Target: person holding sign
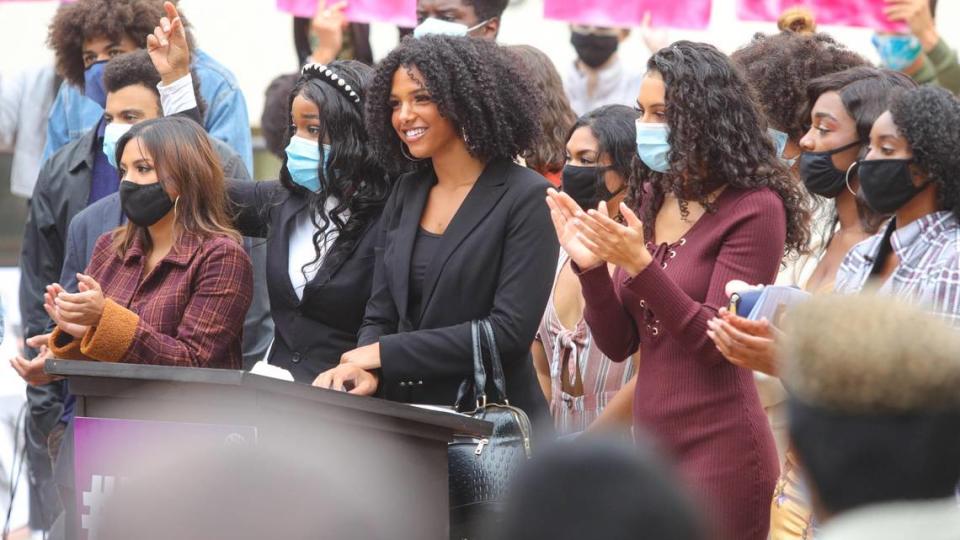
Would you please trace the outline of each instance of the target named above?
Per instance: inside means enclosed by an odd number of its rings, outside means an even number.
[[[727,362],[706,335],[707,323],[727,301],[724,285],[732,279],[769,283],[775,276],[785,249],[796,252],[806,247],[809,215],[801,188],[790,178],[765,129],[766,123],[748,85],[728,57],[709,44],[678,41],[652,56],[636,103],[643,117],[637,124],[637,149],[641,163],[629,183],[627,202],[619,204],[624,224],[610,218],[605,202],[585,211],[567,194],[549,191],[548,201],[556,232],[580,279],[586,304],[585,317],[601,350],[614,361],[622,361],[637,351],[641,352],[633,409],[635,427],[649,431],[673,456],[687,482],[695,489],[718,530],[717,538],[765,540],[769,525],[769,505],[765,499],[773,490],[778,469],[776,449],[750,373]],[[607,264],[618,267],[611,277]]]

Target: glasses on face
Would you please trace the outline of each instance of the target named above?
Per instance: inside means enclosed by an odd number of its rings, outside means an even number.
[[[611,36],[615,37],[620,35],[620,29],[614,28],[595,26],[587,25],[573,24],[571,26],[571,30],[576,33],[600,36]]]

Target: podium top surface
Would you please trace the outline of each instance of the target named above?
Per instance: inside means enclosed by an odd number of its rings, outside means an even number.
[[[102,380],[133,381],[200,384],[238,387],[254,391],[271,393],[340,408],[438,427],[456,433],[485,436],[492,432],[492,423],[463,415],[421,408],[411,405],[313,387],[305,384],[285,381],[262,376],[239,370],[176,367],[168,366],[48,359],[44,365],[47,373],[69,378],[90,378]]]

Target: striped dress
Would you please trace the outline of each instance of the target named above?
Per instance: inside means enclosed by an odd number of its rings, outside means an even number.
[[[538,337],[542,343],[549,361],[551,380],[551,392],[550,409],[559,435],[581,432],[601,414],[606,405],[634,373],[633,358],[620,363],[613,362],[594,345],[590,330],[582,317],[574,329],[565,328],[559,320],[554,304],[554,285],[541,323]],[[569,261],[569,257],[562,250],[555,274],[555,278]]]

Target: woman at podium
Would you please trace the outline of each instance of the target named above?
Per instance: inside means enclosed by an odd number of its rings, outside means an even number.
[[[559,250],[544,197],[549,184],[542,176],[512,161],[530,145],[537,131],[538,98],[508,52],[491,42],[461,37],[426,36],[406,40],[380,63],[368,94],[367,126],[371,141],[388,166],[412,171],[400,177],[384,209],[371,295],[359,336],[360,347],[344,354],[339,366],[319,376],[314,385],[411,403],[453,405],[462,382],[473,374],[471,320],[484,319],[491,321],[504,369],[509,403],[525,410],[537,431],[551,430],[552,422],[530,358],[530,348],[549,295],[550,281]]]

